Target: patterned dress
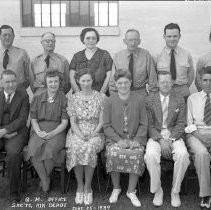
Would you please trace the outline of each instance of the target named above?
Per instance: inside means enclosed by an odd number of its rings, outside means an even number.
[[[68,95],[68,106],[67,110],[70,117],[75,116],[77,124],[81,132],[85,136],[89,136],[96,128],[98,126],[100,113],[103,109],[104,99],[105,95],[94,90],[93,92],[88,98],[83,96],[81,92],[76,92],[78,93]],[[75,134],[71,127],[68,133],[66,141],[67,153],[67,158],[66,163],[68,171],[77,165],[88,165],[94,168],[97,162],[97,154],[103,149],[104,145],[104,136],[101,132],[95,136],[88,139],[88,141],[85,141]]]
[[[97,48],[97,50],[94,54],[90,60],[88,60],[85,54],[85,50],[80,51],[75,54],[74,55],[71,61],[70,65],[70,69],[77,71],[84,68],[88,68],[92,69],[94,76],[94,81],[92,85],[92,88],[95,90],[100,91],[103,85],[104,81],[106,77],[106,73],[112,69],[112,64],[113,62],[111,57],[109,53],[105,50],[103,50],[99,48]]]
[[[146,144],[147,124],[147,118],[145,106],[144,101],[138,94],[131,92],[129,98],[125,101],[121,100],[117,94],[112,95],[105,103],[103,116],[104,120],[104,126],[103,126],[107,144],[106,149],[106,168],[107,172],[116,171],[116,172],[131,173],[139,175],[142,175],[145,169],[144,160],[144,149]],[[118,141],[122,139],[129,139],[129,144],[127,149],[123,149],[118,146]],[[141,147],[130,149],[130,144],[135,140],[140,143]]]

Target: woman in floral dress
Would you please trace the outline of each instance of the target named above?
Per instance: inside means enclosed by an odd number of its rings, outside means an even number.
[[[97,162],[97,154],[103,149],[104,145],[104,140],[103,135],[104,134],[100,133],[102,126],[103,120],[102,122],[103,103],[105,95],[94,90],[92,90],[93,77],[91,72],[88,68],[82,69],[75,74],[77,80],[80,85],[81,91],[74,94],[69,94],[68,99],[68,106],[67,110],[70,117],[71,127],[67,135],[66,145],[67,149],[67,160],[66,165],[69,172],[73,167],[78,185],[75,200],[76,204],[81,204],[90,205],[93,201],[91,185],[93,175]],[[83,181],[83,177],[85,177],[85,184]]]

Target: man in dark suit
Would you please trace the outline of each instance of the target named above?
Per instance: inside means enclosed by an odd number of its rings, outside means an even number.
[[[146,100],[146,105],[149,121],[148,134],[150,138],[149,139],[146,148],[145,161],[151,178],[150,189],[151,193],[155,193],[153,203],[156,206],[161,206],[163,203],[163,192],[160,179],[161,174],[160,161],[160,157],[162,156],[165,158],[169,159],[173,158],[174,162],[174,167],[173,180],[171,194],[171,205],[174,207],[179,207],[181,203],[179,195],[181,184],[188,166],[190,164],[188,151],[182,138],[184,133],[185,123],[185,103],[183,98],[177,94],[175,92],[172,88],[173,83],[171,74],[170,72],[160,71],[158,74],[158,82],[159,92],[149,95]]]
[[[19,202],[21,198],[20,197],[20,187],[21,175],[22,153],[23,147],[27,144],[28,140],[28,130],[26,124],[28,118],[29,110],[29,98],[27,93],[24,88],[17,88],[17,80],[16,75],[13,71],[9,70],[5,70],[1,75],[1,81],[4,89],[0,93],[0,150],[5,150],[7,154],[6,161],[7,159],[8,177],[9,181],[10,197],[11,202]]]

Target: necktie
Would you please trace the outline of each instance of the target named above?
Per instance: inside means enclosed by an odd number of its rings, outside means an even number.
[[[8,49],[6,49],[4,53],[3,64],[3,68],[6,69],[9,61]]]
[[[128,67],[131,74],[132,82],[131,87],[133,87],[133,70],[134,62],[133,55],[131,52],[130,56],[129,65]]]
[[[47,68],[49,67],[50,59],[50,55],[47,55],[47,57],[45,59],[46,64]]]
[[[176,50],[172,49],[171,52],[171,58],[170,67],[170,71],[172,75],[172,79],[175,80],[176,80],[176,66],[174,52]]]
[[[9,104],[10,103],[11,95],[12,94],[9,94],[7,95],[6,104]]]
[[[207,98],[205,103],[204,114],[204,121],[208,126],[211,125],[211,107],[210,98],[209,94],[207,94]]]
[[[162,126],[163,128],[167,128],[167,123],[168,109],[167,97],[164,97],[163,101],[162,102],[162,108],[163,118],[163,122]]]

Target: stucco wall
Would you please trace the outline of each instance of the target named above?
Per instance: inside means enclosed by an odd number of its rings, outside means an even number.
[[[160,51],[164,45],[163,36],[163,29],[166,24],[170,22],[175,22],[179,24],[181,28],[181,32],[182,36],[179,44],[183,47],[190,51],[193,57],[195,65],[199,56],[207,52],[211,46],[208,40],[208,36],[210,29],[210,25],[211,7],[209,2],[164,2],[159,2],[152,1],[148,2],[138,1],[119,1],[119,35],[109,36],[102,36],[98,46],[108,50],[112,55],[119,50],[123,49],[125,47],[122,41],[125,31],[129,28],[137,28],[140,32],[142,41],[141,46],[149,50],[154,55]],[[13,26],[15,31],[16,36],[14,44],[27,50],[31,58],[42,52],[39,36],[31,37],[21,36],[20,9],[20,0],[0,0],[0,24],[9,24]],[[57,36],[56,51],[67,57],[69,61],[70,61],[74,53],[82,49],[83,45],[80,41],[78,36]],[[195,91],[194,87],[192,87],[192,91]]]

